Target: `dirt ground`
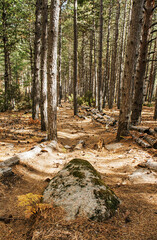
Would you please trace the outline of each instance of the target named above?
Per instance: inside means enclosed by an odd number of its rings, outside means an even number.
[[[153,149],[143,149],[136,144],[131,137],[126,137],[119,143],[116,142],[117,125],[113,126],[105,126],[95,121],[89,116],[84,119],[74,116],[71,104],[65,102],[58,110],[58,148],[52,153],[43,151],[34,158],[12,167],[14,175],[0,180],[0,240],[50,239],[55,240],[112,240],[157,240],[157,177],[156,173],[148,169],[140,169],[136,166],[142,162],[152,159],[157,162],[157,150]],[[65,164],[73,158],[82,158],[88,160],[101,174],[106,184],[110,186],[111,188],[121,200],[120,206],[115,216],[108,220],[102,223],[94,222],[83,218],[70,222],[65,222],[63,211],[60,209],[47,210],[46,214],[39,214],[29,219],[25,218],[24,209],[18,206],[18,196],[29,193],[38,194],[42,194],[44,189],[48,183],[48,179],[53,177]],[[4,161],[18,153],[27,151],[38,144],[41,145],[41,140],[45,138],[46,132],[40,132],[40,122],[31,120],[31,113],[23,111],[21,112],[14,112],[0,113],[0,161]],[[153,107],[144,107],[141,125],[153,128],[157,126],[157,122],[153,120]],[[108,115],[118,119],[118,112],[116,109],[110,110],[105,108],[104,112]],[[81,139],[84,141],[84,146],[77,145]],[[80,114],[86,115],[86,110],[81,110]]]

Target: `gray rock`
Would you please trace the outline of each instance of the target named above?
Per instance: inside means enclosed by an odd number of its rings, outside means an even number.
[[[123,144],[121,143],[115,143],[106,145],[105,144],[105,148],[108,150],[114,150],[119,149],[123,147]]]
[[[88,161],[80,159],[73,159],[51,180],[48,186],[45,190],[43,194],[43,201],[47,203],[53,203],[64,208],[67,214],[67,220],[71,220],[76,218],[78,216],[85,216],[90,219],[100,221],[106,220],[114,214],[120,202],[116,195],[114,193],[109,187],[105,185],[100,175],[95,169]]]

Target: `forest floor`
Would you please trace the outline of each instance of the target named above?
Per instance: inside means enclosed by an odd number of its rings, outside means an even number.
[[[117,125],[113,126],[105,126],[97,122],[88,116],[84,119],[74,116],[71,104],[63,102],[63,106],[58,108],[58,148],[52,153],[45,151],[40,152],[35,158],[28,160],[12,167],[14,175],[0,180],[0,219],[4,216],[10,220],[0,221],[0,240],[50,239],[55,240],[141,240],[157,240],[157,177],[156,173],[148,169],[141,169],[137,165],[149,159],[157,160],[157,150],[153,149],[145,149],[137,145],[130,136],[122,139],[120,143],[116,142]],[[108,184],[120,199],[121,203],[116,215],[110,219],[100,223],[84,219],[79,219],[69,222],[65,221],[62,212],[54,212],[43,217],[37,216],[36,219],[26,219],[24,213],[24,209],[18,206],[18,196],[26,193],[42,194],[47,184],[47,179],[52,177],[69,161],[74,158],[82,158],[88,160],[101,174],[106,184]],[[18,153],[30,150],[33,146],[40,145],[41,140],[46,136],[46,132],[40,132],[40,122],[31,120],[31,113],[23,111],[19,112],[14,112],[0,113],[0,161],[4,161]],[[144,107],[142,118],[142,125],[154,128],[157,124],[153,119],[153,107]],[[105,108],[104,112],[108,115],[117,119],[119,113],[116,109],[110,110]],[[80,114],[86,115],[86,111],[82,109]],[[84,145],[78,144],[80,140],[84,140]]]

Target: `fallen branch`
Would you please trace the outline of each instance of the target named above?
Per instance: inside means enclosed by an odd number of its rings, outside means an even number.
[[[54,141],[50,142],[50,143],[46,145],[40,144],[38,147],[38,145],[33,148],[29,151],[17,154],[17,155],[4,161],[0,163],[0,168],[10,167],[14,165],[19,164],[20,161],[24,162],[23,163],[31,158],[32,158],[36,157],[39,153],[45,150],[46,151],[50,152],[55,149],[57,148],[57,142],[55,141]]]
[[[156,162],[149,160],[146,162],[145,162],[138,164],[138,166],[144,168],[142,167],[147,168],[148,168],[152,170],[157,171],[157,162]]]
[[[134,126],[131,125],[130,128],[130,130],[134,130],[140,132],[149,134],[150,128],[146,127]]]
[[[130,133],[133,138],[135,141],[136,142],[141,146],[145,148],[151,148],[151,145],[147,143],[141,139],[135,136],[134,134]]]
[[[154,148],[157,149],[157,139],[155,139],[146,135],[145,137],[144,135],[144,139]]]

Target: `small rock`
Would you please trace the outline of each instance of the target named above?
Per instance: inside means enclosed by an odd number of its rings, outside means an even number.
[[[71,149],[71,148],[69,145],[65,145],[64,148],[67,149]]]
[[[105,145],[105,148],[108,150],[115,150],[119,149],[123,147],[123,144],[121,143],[115,143],[111,144]]]

